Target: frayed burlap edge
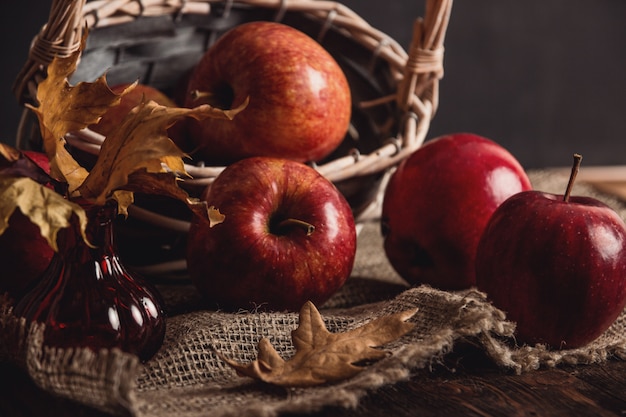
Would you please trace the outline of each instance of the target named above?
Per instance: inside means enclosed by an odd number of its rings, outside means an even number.
[[[504,338],[512,336],[514,326],[505,320],[504,314],[487,303],[483,294],[473,290],[458,293],[444,292],[425,286],[405,290],[393,299],[352,308],[322,309],[321,313],[327,323],[342,323],[343,330],[334,327],[333,331],[347,331],[375,318],[416,307],[418,311],[413,320],[416,324],[416,329],[395,343],[385,347],[389,354],[387,358],[366,368],[356,376],[342,383],[303,389],[283,389],[264,385],[232,374],[230,382],[211,382],[212,376],[206,375],[206,383],[196,383],[189,386],[143,391],[137,392],[139,416],[176,415],[182,417],[193,417],[201,415],[198,410],[217,417],[244,416],[273,417],[285,412],[297,413],[318,411],[325,406],[354,407],[367,392],[384,385],[394,383],[409,378],[412,370],[422,368],[437,361],[453,348],[455,342],[464,337],[474,337],[484,334],[493,334]],[[285,319],[291,324],[279,329],[273,320],[268,320],[265,326],[274,328],[274,334],[283,333],[287,335],[297,324],[293,315],[286,314]],[[205,336],[205,344],[215,345],[222,335]],[[179,346],[186,346],[185,340],[177,340],[179,350],[188,350]],[[186,337],[195,342],[199,337],[191,332]],[[244,352],[239,358],[235,351],[233,355],[238,360],[243,360]],[[176,361],[170,358],[164,362],[172,363]],[[257,333],[262,334],[265,329],[259,328]],[[358,284],[368,285],[365,279]],[[156,372],[148,368],[147,372]]]

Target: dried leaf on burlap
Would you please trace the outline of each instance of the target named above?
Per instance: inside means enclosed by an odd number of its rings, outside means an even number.
[[[42,235],[54,250],[58,251],[56,240],[57,234],[60,229],[69,227],[71,218],[74,214],[79,220],[83,237],[87,241],[84,231],[87,224],[87,220],[84,210],[78,205],[67,200],[53,190],[40,184],[29,177],[16,177],[0,175],[0,235],[4,232],[8,226],[9,219],[15,210],[18,209],[40,228]]]
[[[298,328],[291,333],[296,354],[286,362],[272,346],[267,338],[262,338],[258,345],[258,359],[245,365],[217,354],[241,375],[251,377],[272,384],[287,387],[304,387],[339,381],[352,377],[365,369],[359,363],[378,360],[387,356],[387,352],[377,348],[399,338],[414,328],[414,324],[407,322],[418,310],[413,309],[378,318],[358,328],[341,333],[332,333],[328,331],[319,312],[312,302],[306,302],[300,311]]]

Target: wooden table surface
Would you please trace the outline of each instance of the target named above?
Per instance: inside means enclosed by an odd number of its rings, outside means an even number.
[[[468,344],[461,344],[440,363],[417,372],[410,380],[383,387],[367,395],[356,409],[328,408],[307,416],[316,417],[381,417],[426,416],[501,417],[522,416],[577,416],[583,417],[626,416],[626,361],[614,359],[601,364],[558,367],[554,369],[542,369],[518,375],[512,374],[497,367],[477,349]],[[7,363],[0,363],[0,417],[108,417],[108,415],[62,398],[54,397],[35,386],[22,371]],[[295,417],[303,415],[286,414],[282,417]]]

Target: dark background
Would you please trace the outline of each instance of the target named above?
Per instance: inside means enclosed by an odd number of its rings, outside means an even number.
[[[490,0],[455,0],[446,39],[445,76],[441,83],[440,106],[429,132],[429,138],[445,133],[467,131],[487,136],[508,148],[526,168],[570,165],[572,152],[583,153],[587,165],[608,164],[626,164],[626,0],[542,0],[520,1]],[[0,129],[0,140],[13,144],[21,110],[11,92],[11,85],[27,56],[30,41],[47,20],[50,2],[39,0],[21,0],[11,3],[11,11],[4,10],[0,16],[3,61],[0,67],[0,98],[2,105]],[[345,4],[408,49],[414,17],[423,15],[423,0],[343,0]]]

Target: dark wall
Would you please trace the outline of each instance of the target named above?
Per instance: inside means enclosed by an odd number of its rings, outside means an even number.
[[[10,7],[5,3],[0,14],[0,38],[3,44],[2,63],[0,67],[0,102],[1,106],[0,123],[0,141],[13,144],[15,138],[21,110],[11,91],[12,84],[28,56],[29,44],[41,27],[48,19],[50,0],[19,0],[11,3]]]
[[[470,131],[492,138],[506,147],[528,168],[570,164],[572,152],[584,154],[586,164],[626,164],[626,2],[622,0],[532,0],[527,2],[494,0],[455,0],[446,40],[445,75],[441,83],[440,106],[429,133],[429,137],[456,131]],[[0,86],[2,109],[0,140],[13,142],[20,111],[10,91],[10,86],[26,57],[30,41],[47,18],[49,5],[39,0],[23,0],[12,3],[12,11],[2,13],[0,29],[5,43]],[[344,0],[346,5],[408,48],[413,18],[423,14],[423,1],[392,0],[385,2],[370,0]]]

